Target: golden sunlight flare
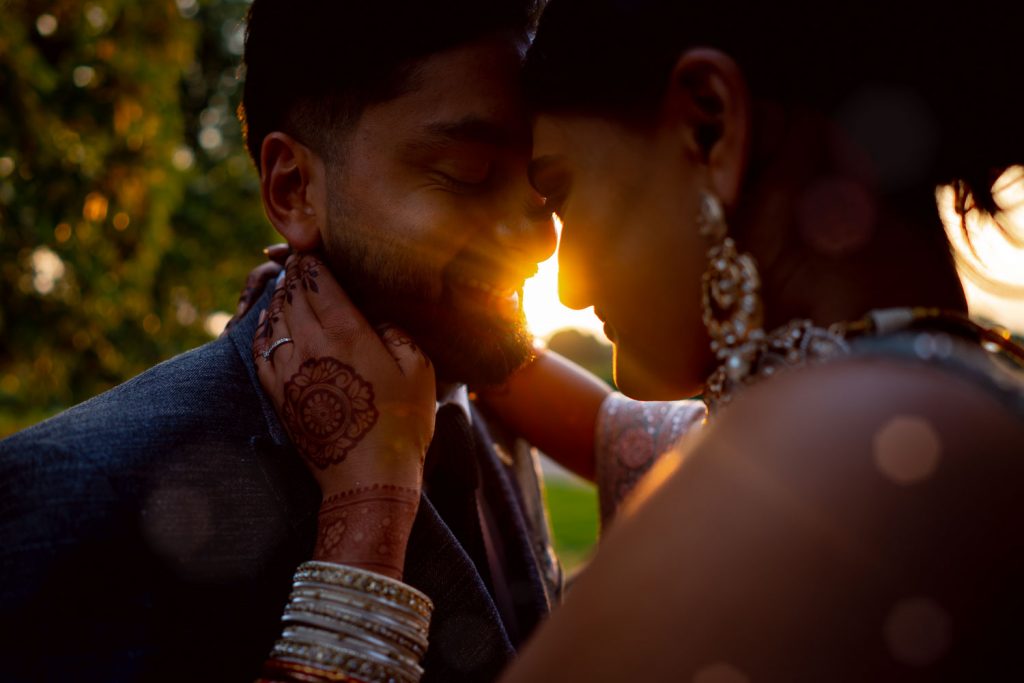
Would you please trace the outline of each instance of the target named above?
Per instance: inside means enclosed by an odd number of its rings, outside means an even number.
[[[562,329],[573,328],[590,333],[603,343],[608,343],[603,331],[603,325],[595,315],[592,307],[578,311],[566,307],[560,303],[558,296],[558,263],[557,250],[554,255],[539,265],[537,274],[525,283],[524,292],[524,309],[530,331],[541,341],[545,341],[555,332]],[[561,222],[555,217],[556,231],[561,234]]]
[[[1024,167],[1016,166],[1006,171],[993,186],[995,199],[1002,209],[1001,223],[1003,230],[991,220],[970,211],[967,217],[967,236],[965,236],[960,217],[954,212],[954,193],[951,187],[941,187],[937,194],[940,214],[956,256],[958,270],[963,283],[971,314],[1005,326],[1017,333],[1024,333]]]
[[[991,220],[982,218],[976,212],[968,213],[967,228],[970,238],[969,244],[954,209],[952,187],[941,187],[937,193],[939,212],[957,258],[958,268],[972,315],[1000,324],[1019,334],[1024,334],[1024,167],[1017,166],[1006,171],[994,184],[995,198],[1003,209],[1002,216],[1003,231]],[[526,282],[524,290],[524,307],[530,331],[541,341],[546,341],[557,330],[572,328],[587,332],[606,344],[602,323],[595,316],[592,308],[576,311],[563,306],[558,299],[558,266],[557,253],[539,265],[538,273]],[[561,234],[561,222],[555,217],[556,229]]]

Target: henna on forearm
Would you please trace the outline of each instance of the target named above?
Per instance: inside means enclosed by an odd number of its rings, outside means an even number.
[[[377,422],[379,414],[374,402],[374,388],[350,366],[332,357],[319,357],[307,360],[285,385],[282,420],[296,447],[304,457],[319,469],[343,462],[350,451],[358,445]]]
[[[318,537],[314,555],[315,559],[357,566],[396,578],[401,578],[406,546],[419,501],[419,493],[416,489],[386,484],[377,484],[369,486],[358,487],[329,497],[323,501],[320,511]]]
[[[647,402],[633,401],[617,394],[607,399],[600,416],[597,451],[597,466],[602,525],[607,524],[619,506],[658,459],[672,448],[682,435],[703,419],[704,412],[700,404],[689,402]]]

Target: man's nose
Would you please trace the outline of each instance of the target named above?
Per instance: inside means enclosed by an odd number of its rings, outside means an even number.
[[[529,187],[509,199],[502,216],[496,227],[497,238],[501,248],[517,253],[519,257],[532,263],[537,263],[547,260],[554,252],[557,245],[557,236],[553,215],[544,209],[544,199]]]

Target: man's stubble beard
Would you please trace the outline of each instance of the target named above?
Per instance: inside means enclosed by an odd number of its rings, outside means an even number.
[[[355,219],[343,208],[344,200],[333,193],[329,201],[328,222],[325,255],[333,274],[356,306],[372,325],[393,324],[408,332],[432,362],[439,382],[489,386],[500,384],[533,356],[533,339],[526,326],[525,316],[520,308],[513,319],[506,319],[497,313],[485,314],[457,308],[451,300],[450,291],[446,284],[437,295],[438,274],[432,273],[414,256],[415,248],[382,229],[370,231],[357,227]]]

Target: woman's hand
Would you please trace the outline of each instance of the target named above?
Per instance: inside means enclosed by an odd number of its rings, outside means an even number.
[[[285,276],[275,291],[268,310],[262,312],[252,348],[261,384],[272,400],[292,441],[321,487],[323,498],[315,559],[355,565],[400,578],[405,548],[419,501],[423,460],[433,432],[436,394],[432,364],[405,333],[392,325],[374,330],[347,297],[321,260],[309,253],[288,257]]]
[[[230,330],[255,304],[262,294],[267,283],[279,274],[292,250],[287,244],[273,244],[262,250],[269,260],[254,268],[248,275],[238,300],[235,313],[228,322],[220,336],[225,336]]]

